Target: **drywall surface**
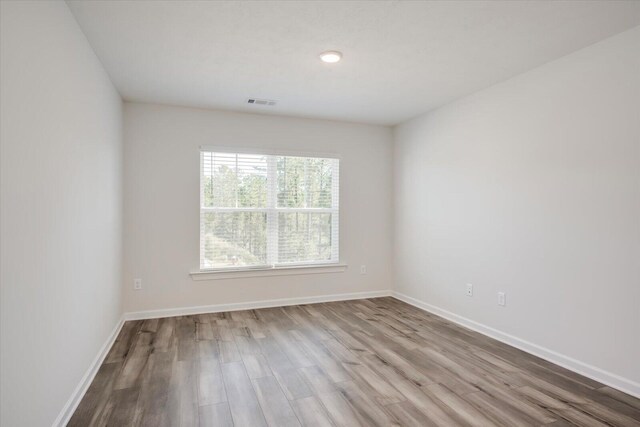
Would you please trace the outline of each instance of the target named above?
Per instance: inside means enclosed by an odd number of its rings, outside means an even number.
[[[296,298],[391,289],[391,130],[386,127],[335,122],[226,112],[132,103],[125,103],[125,218],[124,299],[126,312],[259,301],[286,298]],[[188,274],[199,269],[199,152],[201,146],[213,146],[283,150],[289,153],[323,153],[340,156],[340,247],[341,261],[350,265],[345,272],[321,274],[194,281]],[[143,290],[133,291],[133,278],[142,278]],[[367,265],[367,274],[360,274],[360,265]]]
[[[627,390],[640,382],[640,156],[640,27],[622,33],[401,125],[394,130],[395,234],[395,291],[613,374],[627,381]],[[498,306],[498,292],[506,292],[506,307]],[[465,296],[466,283],[474,284],[473,297]]]
[[[1,426],[44,426],[52,424],[73,393],[120,318],[121,293],[122,147],[122,101],[64,2],[4,2],[0,3],[1,27],[1,102],[0,106],[1,150]]]

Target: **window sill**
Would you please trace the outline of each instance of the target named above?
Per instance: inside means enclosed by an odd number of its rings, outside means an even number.
[[[228,279],[257,277],[298,275],[332,273],[339,273],[343,272],[348,268],[347,264],[336,263],[336,264],[301,265],[258,268],[232,269],[206,270],[197,271],[189,273],[193,281],[198,281]]]

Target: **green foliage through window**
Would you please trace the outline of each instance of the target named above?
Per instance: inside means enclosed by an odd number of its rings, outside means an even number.
[[[339,163],[338,159],[209,152],[201,152],[201,269],[215,268],[307,263],[338,262],[338,201]]]

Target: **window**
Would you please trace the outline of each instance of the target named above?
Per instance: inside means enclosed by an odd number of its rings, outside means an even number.
[[[338,231],[339,227],[339,160],[331,158],[305,157],[201,151],[200,191],[200,269],[248,268],[293,265],[339,263]]]

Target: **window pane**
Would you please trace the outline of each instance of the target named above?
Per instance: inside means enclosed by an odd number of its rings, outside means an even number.
[[[203,207],[223,207],[227,208],[240,207],[253,207],[260,208],[266,206],[267,183],[267,165],[266,156],[260,155],[255,155],[220,153],[203,153]]]
[[[280,212],[278,224],[279,228],[278,263],[290,263],[308,261],[327,261],[331,260],[331,220],[332,214],[328,213],[286,213]]]
[[[277,161],[278,193],[278,207],[285,208],[331,208],[332,198],[332,167],[333,161],[329,159],[278,156]]]
[[[238,266],[266,265],[266,212],[204,212],[202,216],[201,229],[202,233],[203,257],[201,268],[212,268]]]
[[[266,207],[267,203],[267,160],[266,156],[260,155],[244,155],[239,155],[238,170],[238,207]]]
[[[332,161],[328,159],[309,158],[308,161],[308,174],[307,183],[308,203],[307,207],[314,208],[328,208],[332,207]]]

